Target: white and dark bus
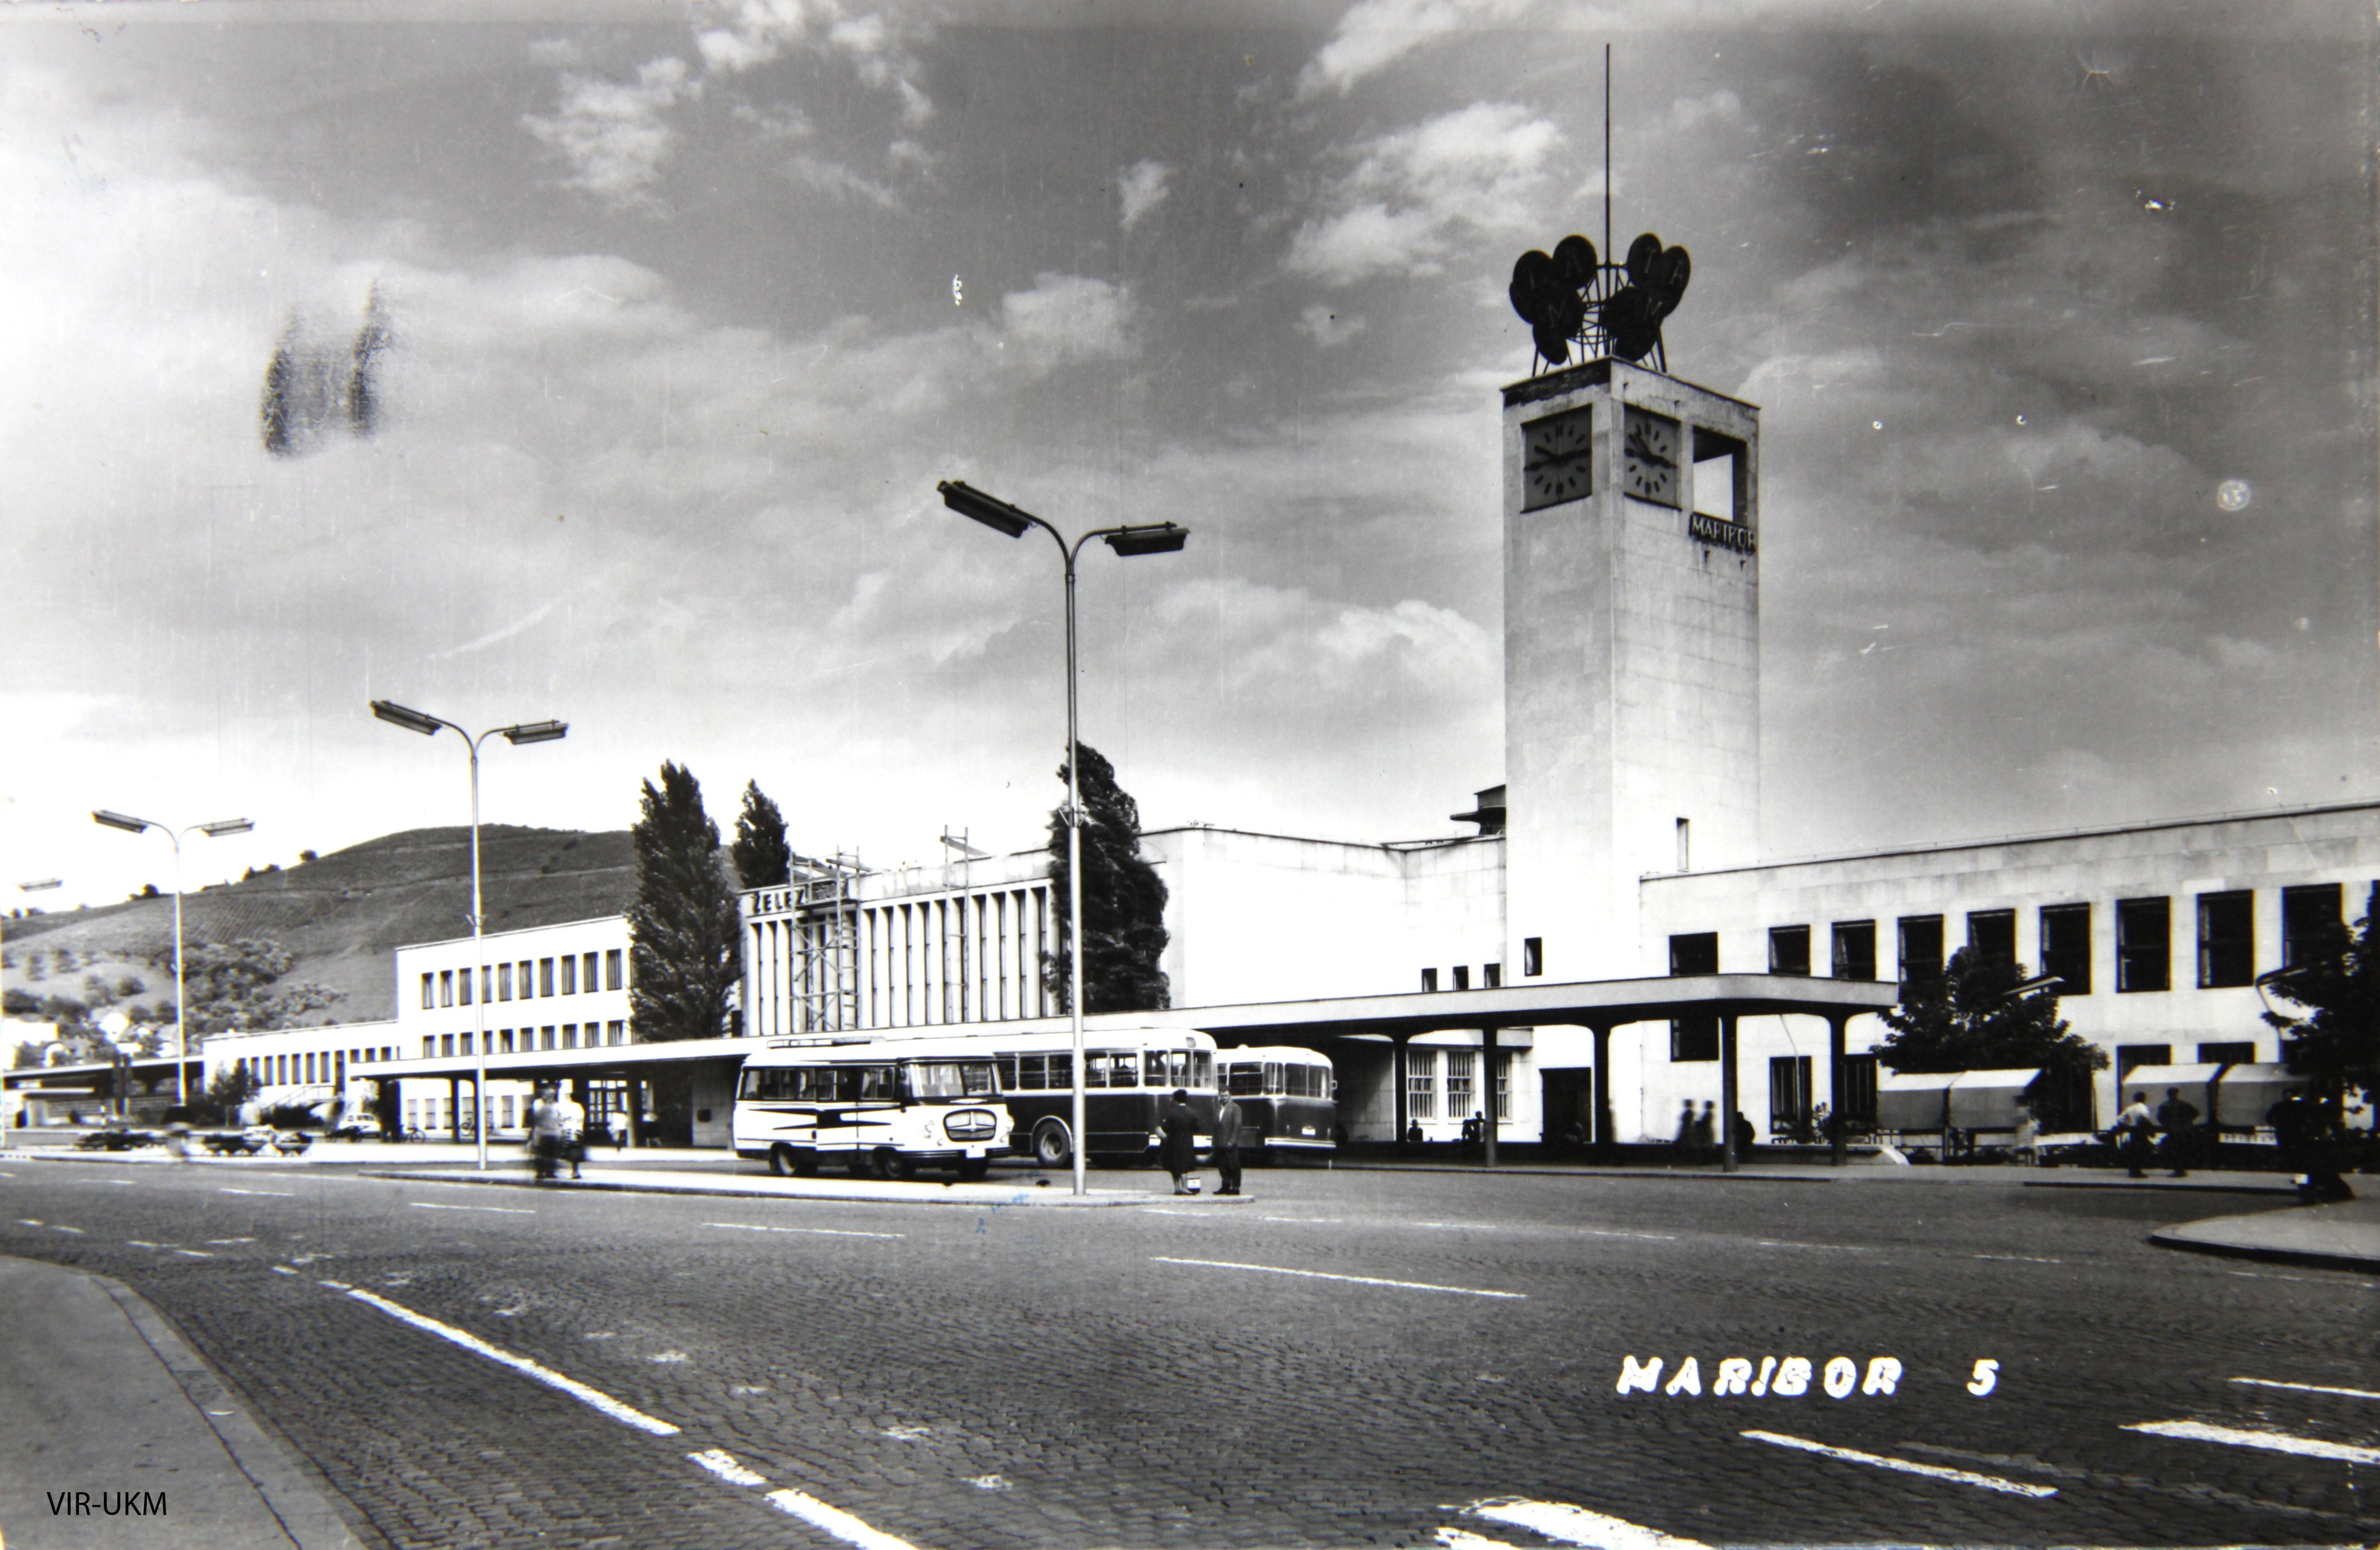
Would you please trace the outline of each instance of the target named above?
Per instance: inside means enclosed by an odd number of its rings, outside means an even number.
[[[1198,1142],[1203,1153],[1210,1144],[1217,1099],[1214,1040],[1205,1032],[1182,1029],[1102,1028],[1087,1031],[1085,1068],[1087,1157],[1126,1163],[1144,1163],[1155,1157],[1160,1139],[1159,1118],[1175,1091],[1184,1091],[1198,1119]],[[1033,1033],[988,1032],[972,1043],[993,1053],[999,1088],[1014,1126],[1008,1144],[1046,1168],[1069,1166],[1073,1155],[1072,1094],[1074,1084],[1071,1031]]]
[[[1337,1117],[1333,1069],[1328,1057],[1313,1050],[1286,1046],[1256,1046],[1218,1050],[1216,1060],[1222,1089],[1233,1098],[1242,1112],[1241,1153],[1247,1160],[1261,1162],[1282,1153],[1330,1154],[1336,1151]]]
[[[948,1166],[963,1180],[984,1178],[990,1159],[1007,1152],[1012,1121],[996,1083],[991,1048],[983,1038],[878,1039],[843,1037],[773,1041],[747,1057],[740,1074],[733,1118],[734,1147],[739,1158],[766,1161],[777,1176],[815,1174],[823,1160],[839,1160],[855,1174],[885,1178],[912,1177],[920,1166]]]

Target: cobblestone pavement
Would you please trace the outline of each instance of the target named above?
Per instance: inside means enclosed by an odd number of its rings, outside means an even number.
[[[2346,1544],[2379,1541],[2380,1408],[2380,1288],[2357,1275],[2202,1261],[2148,1247],[2149,1227],[2262,1200],[2011,1188],[1266,1171],[1249,1175],[1254,1206],[1173,1205],[1081,1214],[527,1191],[307,1173],[22,1164],[0,1179],[0,1250],[119,1276],[153,1301],[391,1545],[727,1547],[844,1544],[788,1509],[812,1498],[923,1550],[1588,1543],[1539,1508],[1467,1509],[1496,1498],[1568,1505],[1710,1544]],[[389,1311],[437,1320],[680,1430],[655,1436]],[[1718,1394],[1734,1358],[1762,1393]],[[2239,1434],[2280,1434],[2297,1454]]]

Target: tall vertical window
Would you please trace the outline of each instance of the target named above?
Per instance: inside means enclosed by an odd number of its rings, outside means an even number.
[[[1409,1048],[1407,1057],[1407,1110],[1409,1118],[1415,1120],[1433,1119],[1437,1118],[1436,1086],[1437,1051]]]
[[[458,1005],[470,1006],[473,1001],[473,971],[468,967],[458,971]]]
[[[2335,884],[2286,886],[2282,891],[2282,968],[2293,968],[2316,960],[2344,946],[2343,885]]]
[[[1500,1123],[1509,1123],[1511,1119],[1511,1072],[1512,1061],[1512,1052],[1500,1050],[1496,1056],[1494,1080],[1495,1119]],[[1329,1096],[1327,1091],[1317,1091],[1315,1096]],[[1318,1071],[1313,1074],[1318,1079],[1322,1074]]]
[[[1424,992],[1436,992],[1439,988],[1439,970],[1433,966],[1421,970],[1421,987]]]
[[[455,1036],[451,1033],[440,1035],[440,1054],[442,1057],[453,1057],[455,1053]]]
[[[551,997],[556,994],[555,980],[555,960],[550,957],[539,960],[540,996]]]
[[[1876,925],[1873,921],[1834,922],[1832,929],[1832,976],[1840,979],[1873,981],[1876,976]]]
[[[520,960],[518,964],[518,998],[526,1000],[533,995],[533,966],[530,960]]]
[[[559,994],[567,995],[577,994],[577,960],[574,956],[565,955],[559,958]]]
[[[1542,937],[1528,937],[1523,941],[1523,972],[1524,977],[1538,977],[1544,973]]]
[[[621,949],[612,949],[605,952],[605,982],[607,989],[616,991],[624,988],[623,954]]]
[[[1718,937],[1717,932],[1670,935],[1669,939],[1670,958],[1670,973],[1674,976],[1715,974],[1718,972]]]
[[[455,1003],[454,985],[454,975],[452,970],[440,971],[439,996],[441,1007],[452,1007]]]
[[[608,1025],[608,1044],[614,1045],[624,1044],[626,1041],[625,1033],[626,1024],[622,1020],[613,1020]]]
[[[2197,900],[2198,934],[2198,984],[2203,988],[2240,987],[2254,982],[2253,891],[2243,890],[2199,895]]]
[[[421,976],[421,1008],[426,1009],[432,1009],[435,1004],[434,997],[434,976],[431,972],[424,971]]]
[[[1447,1116],[1449,1119],[1467,1119],[1476,1112],[1475,1083],[1477,1055],[1468,1050],[1450,1050],[1445,1053]]]
[[[1452,988],[1457,991],[1466,991],[1471,988],[1470,982],[1470,970],[1468,965],[1455,965],[1452,970]]]
[[[501,1001],[509,1001],[513,995],[513,965],[508,962],[498,966],[497,987],[497,999]]]
[[[1674,1062],[1717,1061],[1720,1056],[1720,1029],[1717,1014],[1699,1014],[1674,1019],[1670,1022],[1671,1044],[1670,1058]]]
[[[2013,964],[2016,959],[2016,917],[2013,909],[1969,912],[1967,917],[1969,947],[1973,957],[1979,960],[1995,960]]]
[[[2092,994],[2091,905],[2084,903],[2046,906],[2040,910],[2040,971],[2046,976],[2056,976],[2061,982],[2057,992],[2064,997]]]
[[[2117,906],[2119,993],[2163,992],[2170,988],[2170,901],[2166,897],[2119,900]]]
[[[1901,918],[1897,921],[1899,978],[1902,983],[1939,976],[1945,962],[1944,919],[1938,915]]]
[[[590,951],[582,955],[582,985],[586,993],[594,994],[599,988],[597,954]]]
[[[1482,965],[1483,987],[1489,989],[1500,988],[1501,981],[1501,965],[1498,962],[1491,962]]]
[[[1808,925],[1773,927],[1769,934],[1769,970],[1772,974],[1806,976],[1812,973],[1811,931]]]

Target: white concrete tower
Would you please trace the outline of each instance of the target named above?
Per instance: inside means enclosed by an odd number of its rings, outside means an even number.
[[[1521,382],[1503,390],[1508,976],[1571,980],[1668,973],[1667,944],[1640,941],[1637,885],[1642,874],[1746,864],[1757,860],[1759,799],[1758,436],[1757,408],[1637,365],[1603,358]]]

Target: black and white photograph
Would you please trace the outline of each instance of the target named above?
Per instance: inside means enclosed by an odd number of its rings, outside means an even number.
[[[0,10],[0,1545],[15,1550],[1686,1550],[2370,1546],[2380,1542],[2380,21],[2362,0],[24,0]]]

